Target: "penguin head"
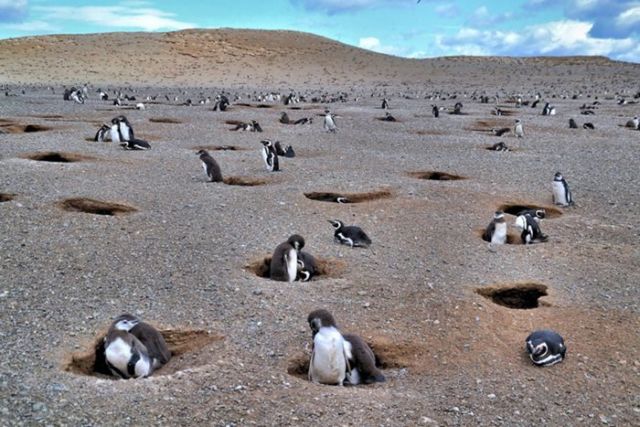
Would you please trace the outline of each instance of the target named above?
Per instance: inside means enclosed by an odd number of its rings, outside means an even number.
[[[206,150],[202,149],[200,150],[196,153],[196,155],[201,156],[208,156],[209,154]]]
[[[539,339],[534,339],[527,341],[527,350],[532,358],[540,358],[545,355],[548,351],[548,347],[547,343]]]
[[[521,121],[520,119],[515,119],[515,123],[517,124],[522,122]]]
[[[308,322],[314,336],[323,327],[337,327],[336,322],[334,318],[331,313],[324,309],[319,309],[311,312],[308,316]]]
[[[563,180],[563,176],[562,176],[561,172],[556,172],[554,176],[554,181],[561,181]]]
[[[349,203],[350,203],[349,199],[347,197],[341,196],[337,196],[339,197],[336,197],[335,201],[340,204]]]
[[[546,217],[546,213],[545,209],[537,209],[536,211],[535,209],[535,214],[536,218],[540,219],[544,219]]]
[[[273,147],[273,142],[270,140],[262,140],[260,141],[266,148],[270,148]]]
[[[502,211],[496,211],[494,214],[494,219],[499,220],[504,218],[504,212]]]
[[[344,225],[344,223],[342,221],[338,220],[328,220],[336,230],[337,230],[341,229]]]
[[[132,315],[126,313],[117,317],[114,321],[112,327],[116,329],[125,331],[129,331],[138,324],[140,323],[140,320],[136,317]]]
[[[116,117],[112,119],[111,122],[111,123],[115,125],[119,124],[119,117]]]
[[[294,234],[288,238],[287,242],[293,246],[297,251],[301,250],[304,246],[305,242],[303,237],[297,234]]]

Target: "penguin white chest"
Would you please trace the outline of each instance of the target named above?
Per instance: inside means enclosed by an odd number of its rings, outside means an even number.
[[[491,244],[505,244],[507,239],[507,226],[506,222],[495,223],[495,229],[493,234],[491,238]]]
[[[117,143],[121,142],[120,139],[118,128],[118,126],[117,124],[113,124],[110,129],[110,133],[111,141]]]
[[[335,384],[342,385],[346,375],[345,340],[337,329],[333,327],[322,327],[314,338],[314,348],[310,365],[310,377],[313,382],[325,384]]]
[[[568,203],[566,195],[565,187],[561,181],[553,181],[552,187],[554,203],[562,205],[567,205]]]
[[[269,160],[270,154],[268,148],[267,149],[266,147],[261,150],[262,157],[264,162],[267,169],[270,170],[271,166]]]
[[[130,139],[130,130],[126,123],[121,122],[120,125],[120,130],[124,141],[129,141]]]
[[[292,248],[286,253],[285,259],[287,266],[288,282],[292,282],[296,279],[297,275],[298,261],[297,251]]]

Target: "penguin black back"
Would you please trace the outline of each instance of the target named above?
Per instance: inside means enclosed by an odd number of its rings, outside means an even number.
[[[205,150],[200,150],[195,154],[199,155],[200,159],[203,164],[203,168],[205,172],[211,181],[212,182],[223,182],[223,177],[220,168],[218,164],[212,156]]]
[[[351,349],[352,357],[349,361],[350,367],[352,371],[357,369],[360,382],[365,384],[369,384],[377,382],[385,382],[386,378],[379,369],[375,366],[375,355],[369,346],[360,336],[353,334],[343,334],[344,339],[351,344]]]

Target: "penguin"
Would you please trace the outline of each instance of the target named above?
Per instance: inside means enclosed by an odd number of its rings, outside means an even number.
[[[223,180],[222,174],[220,168],[218,164],[215,160],[206,150],[202,149],[196,153],[199,157],[202,162],[203,170],[204,168],[205,173],[211,182],[222,182]]]
[[[263,132],[263,130],[258,122],[254,120],[252,120],[251,123],[252,127],[251,131],[256,132]]]
[[[493,134],[499,137],[505,134],[506,133],[510,132],[510,128],[505,127],[503,128],[493,128],[490,130],[494,133]]]
[[[111,141],[117,143],[121,142],[121,138],[120,135],[118,118],[114,118],[111,122],[112,124],[109,131]]]
[[[271,140],[262,140],[261,143],[263,147],[261,151],[262,157],[268,171],[273,171],[271,172],[279,171],[279,165],[278,156],[276,152],[275,148]]]
[[[343,222],[339,220],[329,220],[335,229],[334,235],[334,239],[343,244],[348,245],[351,247],[362,247],[366,248],[370,246],[372,242],[365,232],[359,226],[345,226]]]
[[[151,148],[150,144],[146,141],[139,139],[133,138],[119,145],[125,149],[126,150],[146,150],[151,149]]]
[[[432,105],[432,116],[433,114],[434,118],[438,118],[439,116],[439,109],[436,105]]]
[[[336,132],[337,128],[334,117],[331,113],[330,110],[326,109],[325,111],[324,126],[324,130],[328,132],[332,132],[332,133]]]
[[[304,239],[301,235],[294,234],[287,239],[287,241],[282,243],[276,247],[273,253],[270,264],[270,277],[272,280],[281,281],[292,282],[296,280],[298,269],[298,252],[304,247],[305,243]]]
[[[531,104],[531,108],[536,108],[540,100],[538,99],[537,99]]]
[[[558,205],[565,206],[573,205],[574,203],[571,192],[569,188],[568,184],[561,173],[557,172],[552,183],[553,199],[554,204]]]
[[[389,107],[389,103],[387,99],[385,98],[383,98],[382,102],[381,109],[387,110]]]
[[[556,113],[556,109],[547,102],[543,108],[542,113],[542,115],[547,116],[555,115]]]
[[[508,147],[505,143],[501,141],[491,146],[490,149],[494,151],[498,151],[502,152],[505,151],[510,151]]]
[[[572,129],[577,129],[578,127],[576,121],[572,118],[570,118],[569,121],[569,128]]]
[[[117,318],[112,324],[104,339],[104,355],[107,366],[113,375],[124,379],[146,377],[152,374],[154,367],[154,363],[149,355],[146,346],[135,336],[130,332],[140,321],[135,317],[127,314],[123,314]]]
[[[505,244],[507,241],[507,226],[506,222],[504,218],[504,212],[500,211],[496,211],[493,219],[485,230],[482,236],[483,240],[484,240],[493,244]]]
[[[85,100],[85,99],[80,91],[74,90],[76,91],[71,92],[70,97],[74,102],[80,104],[84,104]]]
[[[525,213],[524,215],[520,215],[516,217],[515,224],[516,227],[521,230],[521,239],[523,244],[529,244],[533,243],[537,241],[544,242],[548,240],[548,236],[544,235],[541,230],[539,224],[539,219],[535,219],[531,214]]]
[[[104,142],[108,138],[111,127],[107,124],[103,124],[98,130],[95,135],[94,137],[94,141],[97,142]]]
[[[152,361],[154,371],[169,362],[172,355],[164,338],[160,332],[148,323],[139,321],[129,332],[133,335],[147,348],[147,352]]]
[[[454,106],[454,110],[453,110],[452,114],[458,115],[461,114],[461,111],[463,107],[463,105],[461,102],[457,102]]]
[[[595,125],[594,127],[593,123],[587,122],[583,124],[583,127],[584,129],[593,130],[595,129]]]
[[[516,118],[514,128],[514,133],[517,138],[520,138],[524,136],[523,126],[521,120]]]
[[[309,366],[308,379],[315,383],[342,386],[347,376],[348,366],[348,360],[354,357],[351,352],[352,346],[344,338],[338,329],[334,318],[327,310],[322,309],[311,312],[308,316],[307,320],[312,331],[313,341],[313,347]]]
[[[135,108],[138,110],[145,110],[146,107],[145,107],[144,103],[137,103]]]
[[[294,151],[292,146],[288,144],[284,150],[279,140],[274,143],[274,147],[277,155],[286,157],[291,158],[295,157],[295,151]]]
[[[125,116],[121,115],[116,118],[118,125],[118,129],[120,136],[121,141],[125,142],[135,138],[133,129],[131,125]]]
[[[566,352],[566,347],[563,338],[557,332],[550,330],[537,330],[530,334],[526,339],[526,350],[533,363],[539,366],[551,366],[560,362],[565,358]]]
[[[546,213],[545,209],[525,209],[519,212],[518,212],[517,216],[527,215],[527,214],[531,215],[533,219],[539,222],[540,220],[545,218],[546,217]]]
[[[355,334],[343,334],[344,340],[351,345],[350,357],[347,360],[349,369],[346,374],[346,379],[350,385],[367,384],[378,382],[385,382],[386,378],[379,369],[375,366],[375,355],[367,343],[359,336]],[[349,352],[345,353],[349,356]]]
[[[637,115],[631,120],[627,121],[627,122],[625,125],[625,127],[633,129],[640,129],[640,120]]]
[[[380,120],[390,122],[395,122],[397,121],[394,116],[392,116],[388,111],[385,113],[385,117]]]
[[[315,259],[312,255],[308,253],[303,251],[299,251],[297,261],[298,265],[297,280],[303,282],[310,281],[317,272],[317,263]]]
[[[100,91],[99,94],[99,99],[105,101],[109,99],[108,94],[102,91]]]

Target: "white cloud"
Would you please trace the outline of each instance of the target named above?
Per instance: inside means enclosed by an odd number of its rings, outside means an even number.
[[[43,14],[45,20],[78,21],[107,27],[140,29],[146,31],[169,30],[176,30],[196,27],[194,23],[185,22],[174,19],[174,14],[151,8],[134,8],[118,5],[116,6],[84,6],[78,7],[56,6],[38,6],[33,9]]]
[[[28,6],[28,0],[0,0],[0,22],[5,22],[18,21],[22,19],[26,14]]]
[[[335,14],[359,10],[380,6],[388,5],[392,5],[396,6],[401,5],[415,5],[417,0],[289,0],[294,4],[299,4],[308,10],[315,10],[322,11],[330,15]]]
[[[402,56],[406,56],[406,52],[401,48],[395,46],[387,45],[383,45],[378,38],[374,37],[365,37],[359,39],[358,47],[369,50],[390,55]]]
[[[7,30],[11,30],[20,32],[37,33],[55,32],[61,30],[61,28],[55,26],[48,22],[39,20],[29,21],[18,23],[3,24],[3,29]]]

